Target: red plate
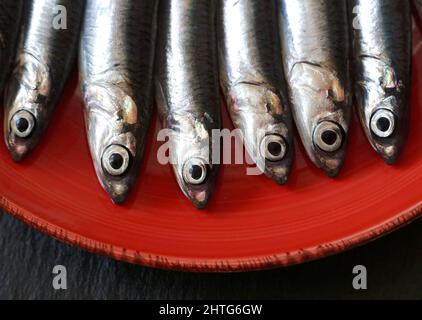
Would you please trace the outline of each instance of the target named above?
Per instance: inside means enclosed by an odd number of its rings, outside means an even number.
[[[308,161],[300,144],[296,143],[297,149],[292,176],[288,185],[281,188],[264,176],[247,176],[244,165],[232,165],[222,168],[215,194],[205,212],[196,210],[179,190],[170,167],[158,165],[155,154],[159,146],[155,138],[158,125],[153,126],[145,161],[138,184],[125,206],[114,206],[97,181],[89,154],[83,125],[82,106],[76,94],[76,76],[68,88],[45,139],[33,155],[23,164],[14,164],[2,143],[0,147],[1,168],[0,173],[0,204],[6,211],[54,237],[89,250],[131,262],[155,267],[201,271],[238,271],[296,264],[339,252],[378,237],[418,217],[422,208],[422,93],[420,89],[422,78],[422,45],[420,32],[415,31],[415,52],[413,82],[412,118],[409,141],[399,163],[395,167],[386,166],[370,147],[355,118],[352,128],[349,151],[344,169],[338,179],[332,181]],[[225,113],[225,126],[231,127]]]

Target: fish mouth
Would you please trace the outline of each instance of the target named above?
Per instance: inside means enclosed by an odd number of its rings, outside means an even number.
[[[409,114],[406,108],[401,107],[405,101],[402,97],[393,95],[388,97],[383,100],[374,108],[370,114],[364,114],[360,121],[364,121],[363,125],[365,126],[367,137],[372,146],[386,164],[392,165],[397,162],[404,146],[408,132],[408,118]]]
[[[315,151],[317,155],[317,161],[320,168],[330,177],[334,178],[338,176],[343,165],[345,153],[346,137],[345,131],[340,124],[329,120],[324,120],[317,124],[313,132],[312,138]]]
[[[130,193],[131,189],[127,184],[121,181],[109,181],[105,188],[106,191],[110,197],[113,203],[119,205],[123,204],[127,199]]]
[[[280,185],[284,185],[287,184],[289,177],[290,173],[290,169],[286,166],[274,166],[268,165],[266,168],[266,175],[272,179],[275,182]]]
[[[381,156],[385,163],[389,165],[393,165],[397,163],[399,157],[401,152],[401,148],[396,148],[398,147],[391,145],[393,146],[380,146],[376,148],[376,150],[380,156]]]
[[[99,173],[100,180],[104,188],[115,204],[121,204],[125,202],[131,190],[135,180],[135,178],[131,178],[131,172],[133,161],[131,153],[125,146],[118,144],[110,144],[104,151],[101,157],[101,170]]]
[[[17,163],[23,162],[31,152],[32,151],[27,145],[23,144],[17,144],[13,146],[9,146],[8,144],[8,148],[9,150],[13,161]]]
[[[321,168],[322,168],[327,176],[331,178],[335,178],[338,177],[343,166],[343,160],[335,159],[329,159],[326,161],[322,162]]]
[[[12,158],[15,162],[22,162],[32,151],[37,143],[38,140],[36,132],[37,128],[37,122],[36,118],[32,112],[25,110],[19,110],[12,116],[10,121],[8,125],[8,132],[6,140],[6,144],[11,154]]]
[[[189,199],[197,209],[202,210],[206,207],[208,203],[212,193],[208,190],[197,190],[199,191],[192,192],[192,191],[188,193],[188,197]]]
[[[400,143],[395,137],[398,125],[397,121],[397,117],[394,112],[388,109],[381,108],[374,111],[370,119],[369,126],[371,136],[373,143],[372,143],[377,153],[381,156],[385,163],[392,165],[396,163],[398,159],[402,149]]]

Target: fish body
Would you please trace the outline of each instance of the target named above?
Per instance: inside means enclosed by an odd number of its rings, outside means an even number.
[[[115,204],[124,202],[136,181],[143,156],[152,110],[153,69],[156,33],[157,0],[142,1],[120,0],[89,0],[87,4],[80,49],[80,79],[85,109],[85,120],[88,140],[92,158],[98,179]]]
[[[342,166],[345,157],[351,116],[351,101],[349,71],[349,35],[347,19],[347,7],[346,0],[278,0],[279,19],[282,49],[286,79],[289,85],[290,97],[295,122],[307,154],[314,163],[332,177],[337,176]]]
[[[368,139],[373,147],[388,165],[395,163],[405,143],[408,129],[410,92],[411,84],[411,7],[409,0],[352,0],[350,4],[353,40],[353,55],[355,75],[355,96],[360,120]]]
[[[5,142],[15,161],[21,161],[35,148],[48,125],[54,109],[58,102],[75,61],[77,51],[78,41],[85,0],[35,0],[33,1],[24,1],[24,5],[19,44],[17,50],[14,68],[6,89],[5,100],[5,115],[4,120]]]
[[[286,182],[289,175],[294,152],[293,147],[292,117],[288,101],[287,88],[284,77],[277,23],[276,2],[268,0],[221,0],[218,17],[220,30],[219,35],[220,81],[230,115],[235,127],[241,130],[243,134],[243,139],[246,149],[259,168],[278,183],[282,184]]]
[[[22,7],[22,0],[0,0],[0,96],[3,90],[3,85],[6,77],[10,69],[12,62],[19,28],[19,24],[21,15]]]
[[[218,70],[215,20],[216,0],[162,0],[160,4],[159,17],[159,31],[157,51],[156,74],[156,100],[163,126],[168,129],[169,143],[169,159],[173,167],[175,175],[181,189],[197,208],[202,208],[206,205],[213,190],[219,166],[213,162],[213,130],[220,129],[221,125],[220,116],[220,102],[218,80]]]

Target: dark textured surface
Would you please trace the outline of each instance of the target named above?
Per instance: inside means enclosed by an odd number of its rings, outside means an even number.
[[[257,272],[234,274],[197,274],[156,270],[114,261],[105,257],[94,255],[61,243],[28,227],[10,216],[0,212],[0,299],[204,299],[230,299],[267,298],[271,299],[292,298],[399,298],[422,299],[422,219],[388,236],[360,248],[322,260],[288,268]],[[368,270],[368,291],[355,291],[352,287],[352,268],[358,264],[364,264]],[[52,286],[52,268],[58,264],[66,266],[68,274],[68,289],[64,291],[55,291]]]

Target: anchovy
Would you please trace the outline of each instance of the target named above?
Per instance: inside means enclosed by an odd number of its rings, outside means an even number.
[[[157,0],[142,1],[122,0],[89,0],[87,5],[80,49],[80,78],[83,98],[85,106],[85,119],[87,135],[92,158],[97,176],[101,184],[116,204],[124,202],[136,182],[143,156],[152,110],[153,68],[156,31]]]
[[[156,81],[156,98],[159,111],[164,127],[168,129],[170,162],[173,167],[177,181],[184,194],[191,200],[196,207],[202,208],[206,205],[213,190],[219,165],[213,162],[213,130],[220,129],[220,102],[218,80],[218,71],[215,24],[215,0],[163,0],[160,4],[159,34],[158,39]]]
[[[411,13],[409,0],[354,0],[349,2],[353,27],[353,52],[355,75],[355,93],[359,116],[366,135],[375,150],[379,153],[386,163],[391,164],[395,163],[405,143],[408,129],[409,107],[411,80]]]
[[[34,0],[32,1],[24,1],[24,9],[20,34],[20,41],[17,51],[14,70],[6,88],[4,125],[5,141],[14,161],[21,161],[35,148],[47,127],[53,112],[61,96],[62,92],[74,65],[77,51],[79,32],[82,19],[84,4],[84,0]]]
[[[0,97],[3,90],[3,85],[6,77],[10,69],[12,62],[16,44],[22,7],[22,0],[0,0]]]
[[[279,21],[285,72],[290,89],[290,96],[295,122],[307,154],[314,163],[332,177],[337,176],[342,166],[346,152],[346,148],[352,109],[351,102],[349,71],[349,44],[346,0],[278,0]]]
[[[277,22],[276,3],[270,0],[221,0],[220,5],[219,19],[220,33],[219,39],[220,71],[221,86],[226,98],[228,110],[235,127],[241,130],[246,149],[261,170],[281,185],[287,181],[291,166],[293,154],[292,129],[292,117],[288,100],[287,87],[284,76]]]

